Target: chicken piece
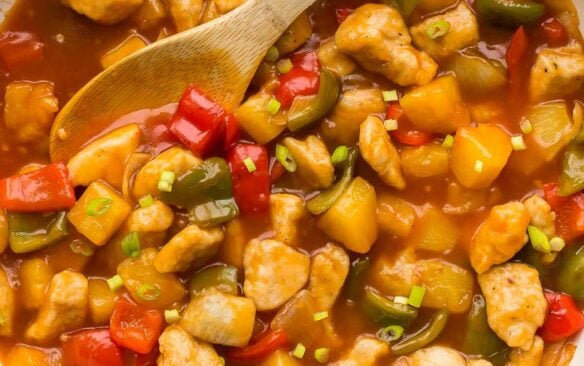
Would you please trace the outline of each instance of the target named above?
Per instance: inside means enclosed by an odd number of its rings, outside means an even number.
[[[298,196],[290,194],[272,194],[270,197],[270,214],[272,227],[275,232],[275,239],[288,245],[292,245],[295,243],[297,236],[297,227],[301,218],[305,215],[306,211],[304,207],[304,200]]]
[[[5,212],[3,208],[0,208],[0,253],[1,255],[8,246],[9,231],[7,217]]]
[[[192,263],[198,261],[200,262],[205,261],[216,254],[220,243],[224,237],[223,231],[218,227],[204,229],[192,223],[174,236],[160,251],[156,256],[154,260],[154,267],[161,273],[184,271],[188,269]]]
[[[401,357],[392,364],[392,366],[493,366],[490,362],[482,360],[468,360],[459,352],[450,348],[442,346],[432,346],[432,347],[421,349],[408,356]]]
[[[134,231],[141,233],[152,233],[163,232],[170,228],[174,220],[174,213],[171,207],[160,201],[156,200],[149,207],[138,208],[131,212],[125,224],[129,232]]]
[[[298,165],[296,172],[305,184],[314,189],[325,189],[332,185],[334,181],[334,168],[331,161],[331,157],[324,143],[317,136],[310,135],[303,141],[288,137],[283,140],[282,144],[287,147]]]
[[[245,277],[244,286],[244,293],[254,301],[258,311],[267,311],[277,309],[289,300],[305,286],[309,276],[310,257],[278,241],[272,240],[259,240],[255,239],[246,244],[243,261]]]
[[[239,297],[224,293],[214,289],[208,289],[190,301],[182,316],[179,325],[185,330],[195,337],[204,341],[215,344],[219,344],[229,346],[242,347],[248,344],[254,328],[256,309],[252,300],[244,297]]]
[[[373,116],[369,116],[360,126],[359,147],[363,158],[380,177],[384,183],[399,190],[403,190],[406,185],[401,169],[399,154],[393,145],[389,136],[381,120],[377,117]]]
[[[556,232],[555,225],[556,214],[552,210],[550,204],[543,198],[537,195],[533,195],[522,202],[524,205],[531,218],[530,224],[539,228],[550,238],[554,237]]]
[[[5,271],[1,265],[0,268],[0,337],[13,337],[13,326],[16,309],[15,292]]]
[[[545,352],[542,359],[541,366],[570,366],[571,362],[574,357],[576,350],[576,345],[572,344],[570,340],[564,340],[562,341],[555,342],[547,345]]]
[[[157,366],[223,366],[221,359],[211,344],[196,339],[177,325],[171,325],[165,329],[159,338],[159,343],[160,355],[157,361]]]
[[[529,224],[530,218],[529,214],[523,204],[519,202],[510,202],[505,204],[493,207],[489,215],[477,230],[471,240],[469,254],[471,263],[476,272],[480,274],[485,272],[494,265],[503,263],[511,259],[526,244],[527,240],[526,231]]]
[[[435,59],[442,59],[447,57],[462,49],[475,44],[479,41],[479,25],[476,17],[472,10],[467,6],[465,2],[460,2],[457,7],[444,13],[424,19],[422,22],[410,28],[410,30],[414,44]],[[430,37],[428,33],[437,22],[445,22],[451,25],[447,33],[434,39]]]
[[[13,82],[7,85],[5,94],[4,115],[4,122],[6,126],[11,133],[16,142],[25,143],[42,140],[47,138],[56,113],[59,109],[58,100],[54,95],[54,88],[52,83],[46,82],[32,82],[25,81],[21,82]]]
[[[89,0],[61,0],[62,3],[74,10],[78,13],[84,15],[94,21],[101,24],[108,25],[119,22],[125,19],[140,8],[145,0],[103,0],[99,1]]]
[[[181,32],[197,26],[201,21],[204,2],[203,0],[164,0],[164,2],[171,14],[172,19],[178,32]]]
[[[529,85],[529,93],[531,101],[535,103],[560,98],[571,94],[581,89],[584,82],[584,52],[580,43],[574,43],[563,48],[544,49],[538,54],[534,65],[531,70]]]
[[[329,364],[329,366],[373,366],[377,365],[380,359],[389,354],[390,349],[387,343],[365,335],[359,335],[349,350],[337,361]]]
[[[536,330],[543,325],[547,312],[548,304],[544,295],[537,270],[520,263],[509,263],[491,268],[488,272],[478,275],[478,281],[486,301],[488,325],[510,347],[519,347],[527,352],[531,348]]]
[[[299,48],[309,40],[313,33],[310,19],[307,13],[303,12],[300,16],[298,16],[279,38],[274,45],[278,49],[280,56],[288,55]],[[226,0],[230,2],[234,0]]]
[[[544,349],[544,342],[539,336],[535,336],[533,344],[529,350],[523,350],[520,348],[515,348],[509,353],[508,360],[505,366],[540,366],[541,361],[543,357]]]
[[[25,333],[25,338],[34,342],[41,343],[49,341],[68,331],[81,327],[84,323],[87,314],[88,302],[88,281],[83,274],[66,270],[56,274],[53,278],[48,288],[46,301],[40,309],[35,320],[27,329]]]
[[[405,23],[397,9],[386,5],[374,4],[366,4],[356,9],[339,27],[336,33],[335,38],[339,50],[355,58],[360,65],[370,71],[379,73],[401,86],[420,85],[426,84],[433,79],[437,71],[437,65],[432,58],[425,53],[417,50],[411,45],[412,41]]]
[[[321,134],[326,141],[332,144],[351,146],[355,144],[359,138],[359,129],[362,122],[371,114],[380,114],[386,112],[387,106],[383,99],[382,92],[380,89],[373,88],[371,89],[353,89],[343,92],[334,108],[321,127]]]
[[[325,43],[320,46],[317,52],[318,60],[322,66],[334,72],[339,76],[342,77],[352,73],[356,69],[356,64],[346,55],[339,50],[334,40]]]
[[[135,178],[133,190],[133,195],[137,200],[149,194],[155,196],[159,194],[158,185],[161,173],[165,171],[173,172],[178,177],[191,170],[196,168],[202,161],[194,156],[190,151],[177,147],[172,147],[166,150],[144,165],[139,171]]]
[[[99,180],[103,180],[118,190],[121,190],[123,177],[127,161],[138,147],[140,142],[141,134],[140,127],[136,124],[132,124],[119,128],[107,134],[92,142],[71,158],[67,166],[71,175],[72,181],[75,186],[88,186],[93,182]]]
[[[338,296],[341,291],[349,271],[350,259],[345,250],[332,244],[328,244],[318,252],[313,258],[312,262],[308,289],[313,295],[317,305],[320,311],[328,310],[332,308]]]

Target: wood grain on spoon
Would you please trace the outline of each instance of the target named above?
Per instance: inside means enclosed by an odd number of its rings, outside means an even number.
[[[132,55],[102,72],[79,91],[58,114],[52,127],[50,139],[50,155],[52,161],[66,161],[78,151],[87,136],[86,131],[96,132],[91,124],[109,122],[127,113],[142,109],[155,108],[178,100],[188,84],[196,84],[227,109],[234,109],[239,105],[254,74],[266,51],[301,13],[312,4],[315,0],[249,0],[237,9],[213,21],[157,42]]]

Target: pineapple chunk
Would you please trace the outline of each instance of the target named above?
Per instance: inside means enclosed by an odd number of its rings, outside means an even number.
[[[280,111],[275,115],[271,114],[268,109],[268,105],[274,97],[264,89],[263,90],[247,99],[239,108],[236,113],[238,121],[242,128],[257,142],[261,144],[266,144],[274,139],[286,129],[286,111]]]
[[[408,239],[408,243],[412,246],[420,249],[438,252],[444,252],[453,249],[456,245],[461,234],[457,224],[439,209],[431,205],[425,205],[423,214],[418,218]]]
[[[413,207],[408,203],[387,192],[383,192],[378,195],[377,208],[377,220],[380,231],[402,238],[409,236],[417,216]]]
[[[435,177],[445,175],[449,169],[449,154],[447,149],[439,145],[431,143],[414,148],[403,149],[400,155],[401,167],[405,176],[414,179]]]
[[[141,37],[135,34],[129,37],[121,43],[101,57],[101,66],[105,69],[119,62],[134,53],[147,46],[146,41]]]
[[[46,300],[46,290],[54,275],[54,271],[44,258],[31,258],[23,261],[19,268],[18,275],[20,281],[19,294],[24,308],[30,310],[40,309]]]
[[[114,309],[117,296],[110,288],[105,280],[101,279],[89,279],[89,311],[92,322],[97,325],[108,324]]]
[[[6,213],[5,213],[4,209],[0,208],[0,253],[1,255],[8,246],[8,243],[9,231]]]
[[[304,200],[300,197],[295,195],[282,193],[270,195],[270,215],[272,227],[275,232],[275,239],[288,245],[292,245],[296,242],[299,220],[307,214],[304,205]]]
[[[248,240],[246,237],[245,229],[243,221],[239,218],[235,218],[226,225],[223,244],[219,248],[218,256],[221,262],[235,267],[242,271],[243,268],[243,255],[245,246]]]
[[[356,64],[345,54],[338,50],[338,48],[333,40],[326,42],[319,47],[317,54],[320,64],[324,67],[334,72],[338,75],[342,77],[352,73],[356,69]]]
[[[10,352],[7,356],[4,362],[4,366],[50,366],[53,364],[49,362],[49,358],[47,354],[41,350],[36,348],[31,347],[23,344],[17,344],[12,348]]]
[[[271,354],[266,360],[262,362],[260,366],[301,366],[301,363],[292,356],[287,351],[281,350],[277,350]]]
[[[0,315],[3,321],[0,324],[0,337],[11,337],[13,334],[14,319],[16,311],[16,303],[14,290],[4,269],[0,265]]]

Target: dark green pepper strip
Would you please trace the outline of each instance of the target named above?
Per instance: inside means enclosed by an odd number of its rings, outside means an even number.
[[[8,213],[9,239],[9,244],[13,252],[18,254],[31,252],[42,249],[63,239],[68,235],[66,212],[61,212],[50,214],[34,214]]]
[[[215,157],[204,161],[202,164],[190,172],[178,178],[174,183],[172,187],[172,192],[161,192],[160,199],[165,202],[181,208],[189,209],[189,217],[192,222],[202,226],[209,226],[221,224],[233,218],[239,214],[239,210],[233,196],[231,173],[228,164],[224,159]]]
[[[490,358],[505,350],[505,345],[490,328],[487,322],[486,306],[484,297],[478,294],[473,297],[472,306],[467,318],[462,351],[466,354],[471,355],[480,356],[484,358]]]
[[[348,187],[353,179],[358,154],[358,150],[355,148],[351,148],[341,177],[332,187],[307,201],[306,204],[307,208],[312,214],[317,215],[322,214],[330,208]]]
[[[194,274],[190,281],[189,286],[191,296],[194,296],[200,293],[205,289],[214,288],[222,292],[236,296],[238,292],[237,268],[229,265],[221,264],[208,267]]]
[[[448,321],[449,314],[446,309],[440,309],[434,316],[429,323],[415,334],[391,346],[391,355],[405,355],[416,351],[428,345],[438,337],[444,329]]]
[[[405,328],[417,317],[418,313],[417,309],[404,304],[399,304],[382,296],[369,287],[365,291],[365,295],[362,309],[368,317],[376,323],[383,326],[392,325],[400,325]]]
[[[574,141],[569,146],[564,154],[562,171],[559,178],[558,194],[561,196],[568,196],[581,191],[584,189],[584,144]]]
[[[333,108],[340,94],[340,87],[336,77],[331,71],[325,69],[321,69],[320,76],[320,84],[318,94],[313,98],[296,98],[288,113],[287,122],[288,129],[293,132],[300,130],[308,126],[322,118]]]
[[[366,272],[371,264],[371,260],[366,257],[364,258],[359,258],[352,262],[350,270],[345,284],[345,288],[344,293],[346,298],[350,300],[355,300],[361,287],[362,282]]]
[[[574,297],[578,301],[584,301],[584,245],[580,245],[579,247],[577,246],[568,248],[562,251],[562,260],[557,275],[557,289]]]
[[[545,5],[534,1],[499,0],[476,0],[476,7],[478,15],[494,23],[515,27],[524,24],[535,22],[543,16],[546,10]]]

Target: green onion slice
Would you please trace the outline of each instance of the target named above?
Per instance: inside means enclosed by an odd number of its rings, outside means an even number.
[[[323,312],[318,312],[313,314],[313,317],[314,321],[320,321],[325,319],[328,318],[329,314],[328,311],[321,311]]]
[[[281,103],[275,98],[271,98],[267,106],[267,110],[271,115],[275,115],[279,112],[281,107]]]
[[[566,244],[565,240],[563,238],[559,237],[555,237],[550,240],[550,244],[551,250],[555,252],[559,252],[563,250]]]
[[[527,119],[523,119],[520,123],[520,128],[523,134],[530,134],[532,131],[533,133],[533,126],[531,122]]]
[[[523,138],[521,135],[517,135],[519,136],[515,136],[511,137],[511,141],[513,149],[513,150],[518,151],[525,150],[528,148],[527,147]]]
[[[442,146],[443,147],[446,149],[450,149],[453,146],[454,142],[454,136],[450,135],[446,135],[443,141]]]
[[[430,25],[426,30],[426,34],[427,34],[429,38],[434,39],[441,37],[445,35],[450,31],[451,25],[448,21],[442,20],[438,20]]]
[[[117,291],[123,286],[123,282],[122,278],[118,275],[116,275],[110,278],[106,281],[110,289],[115,292],[116,291]]]
[[[297,164],[295,160],[287,147],[284,146],[277,143],[276,148],[276,158],[281,165],[289,172],[295,172],[297,168]]]
[[[349,149],[347,146],[341,145],[336,148],[333,153],[331,157],[331,162],[336,165],[345,162],[348,158],[349,153]]]
[[[280,74],[284,74],[289,72],[292,70],[293,66],[293,64],[291,60],[289,59],[285,59],[278,61],[277,66],[278,71]]]
[[[407,305],[408,303],[408,297],[400,296],[395,296],[394,299],[394,303],[398,304]]]
[[[121,244],[121,249],[125,256],[132,258],[136,258],[140,255],[141,247],[139,236],[137,232],[132,231],[122,239]]]
[[[83,240],[75,239],[69,244],[70,250],[74,253],[89,257],[93,255],[93,249],[89,244],[82,241]]]
[[[384,127],[386,130],[387,131],[396,131],[398,128],[398,121],[394,119],[388,119],[384,121]]]
[[[177,309],[173,309],[169,310],[165,310],[164,313],[165,320],[168,324],[172,324],[177,323],[180,319],[180,315]]]
[[[551,246],[548,238],[546,234],[542,230],[535,226],[531,225],[528,228],[528,234],[531,244],[534,249],[538,251],[546,254],[551,252]]]
[[[292,353],[292,356],[297,357],[295,358],[302,359],[304,356],[306,351],[306,347],[301,343],[298,343],[295,347]]]
[[[389,102],[398,101],[399,99],[398,94],[396,90],[393,90],[389,91],[383,91],[382,94],[383,98],[385,102]]]
[[[160,297],[161,293],[160,289],[156,286],[151,284],[143,284],[137,289],[136,294],[141,300],[146,301],[154,301],[158,299]]]
[[[104,215],[110,209],[113,204],[113,199],[104,197],[100,197],[91,200],[87,206],[86,210],[86,214],[93,217],[100,216]]]
[[[248,172],[252,173],[256,171],[257,170],[256,166],[254,162],[250,157],[246,157],[243,161],[244,165],[245,165]]]
[[[172,192],[172,185],[173,185],[176,178],[176,174],[174,172],[170,171],[163,171],[160,176],[160,178],[158,184],[158,188],[160,191],[167,192]]]
[[[484,166],[484,162],[480,160],[476,160],[474,166],[474,171],[478,173],[481,173],[483,170]]]
[[[408,300],[408,304],[416,308],[420,308],[424,298],[426,290],[425,288],[420,286],[414,285],[411,289],[411,291]]]
[[[151,194],[149,194],[145,196],[141,198],[140,198],[138,202],[141,208],[147,208],[153,205],[155,201]]]
[[[0,326],[2,326],[6,324],[7,322],[5,317],[3,313],[1,311],[0,313]]]
[[[401,338],[404,332],[404,328],[402,326],[396,325],[391,325],[386,327],[379,330],[376,335],[378,339],[379,339],[387,343],[389,343],[397,340]]]
[[[269,48],[265,56],[265,59],[268,61],[276,61],[278,60],[280,56],[278,48],[274,46],[273,46]]]
[[[330,354],[330,352],[329,348],[319,348],[314,351],[314,358],[320,363],[324,363],[328,362]]]

